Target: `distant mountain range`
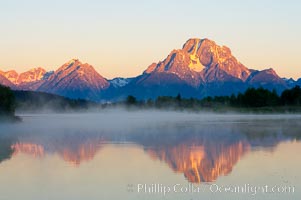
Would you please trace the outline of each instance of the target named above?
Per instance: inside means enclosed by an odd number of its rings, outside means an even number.
[[[78,59],[74,59],[64,64],[55,71],[48,72],[42,68],[35,68],[20,74],[13,70],[5,72],[0,71],[0,84],[8,86],[15,90],[22,90],[37,91],[55,94],[75,99],[79,98],[96,101],[115,101],[124,99],[129,95],[133,95],[140,99],[155,98],[162,95],[175,96],[180,93],[183,97],[188,97],[201,98],[207,96],[215,96],[236,94],[239,92],[243,92],[250,87],[262,87],[279,92],[297,85],[301,85],[301,79],[297,80],[283,78],[279,77],[273,69],[268,69],[260,71],[248,68],[242,64],[232,55],[231,50],[227,47],[217,45],[215,42],[208,39],[190,39],[183,45],[182,49],[174,50],[162,61],[149,65],[141,75],[131,78],[116,78],[109,80],[100,75],[92,66],[86,63],[81,63]]]

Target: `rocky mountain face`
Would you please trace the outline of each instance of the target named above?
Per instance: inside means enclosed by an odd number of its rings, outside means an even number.
[[[62,65],[62,66],[55,71],[48,72],[42,68],[34,68],[26,72],[19,74],[13,70],[5,72],[0,71],[0,84],[5,85],[17,90],[41,91],[42,92],[51,93],[75,99],[79,98],[83,99],[94,100],[96,101],[101,100],[100,92],[108,88],[110,84],[109,82],[96,72],[94,68],[90,65],[86,63],[85,64],[76,59],[74,59]]]
[[[28,71],[20,74],[18,77],[16,84],[22,84],[32,82],[41,81],[44,76],[46,72],[46,70],[42,68],[38,67],[40,68],[35,68]]]
[[[230,49],[228,47],[215,45],[217,44],[211,40],[205,39],[189,39],[184,45],[182,49],[172,51],[165,60],[158,63],[150,65],[144,73],[146,74],[159,73],[164,73],[173,74],[177,75],[180,79],[189,85],[196,87],[199,87],[201,84],[219,81],[232,81],[233,79],[237,79],[243,81],[247,79],[251,73],[251,71],[243,65],[237,61],[235,57],[231,53]]]
[[[86,63],[84,64],[77,60],[78,59],[74,59],[69,62],[64,64],[46,79],[43,83],[38,89],[38,91],[42,91],[44,92],[56,94],[64,96],[71,98],[80,98],[94,100],[100,100],[100,92],[105,89],[109,87],[109,82],[95,71],[95,69],[90,65]]]
[[[179,93],[184,97],[190,97],[201,98],[205,96],[214,96],[231,95],[231,94],[245,91],[249,87],[264,87],[268,89],[275,89],[280,92],[288,87],[287,83],[280,78],[273,69],[260,71],[249,69],[239,62],[232,54],[230,49],[225,46],[218,46],[215,42],[208,39],[190,39],[183,45],[182,49],[174,50],[164,60],[157,63],[152,63],[141,75],[137,77],[123,88],[118,94],[125,96],[132,94],[142,99],[151,98],[161,95],[168,95],[175,96]]]
[[[15,89],[15,85],[4,76],[1,74],[1,70],[0,72],[0,84],[6,86],[11,87],[9,88]]]
[[[17,81],[18,77],[18,73],[14,70],[9,70],[11,71],[4,72],[0,71],[0,74],[10,81],[10,82],[15,84]]]
[[[0,70],[0,74],[8,79],[14,85],[11,87],[16,88],[22,90],[36,90],[42,83],[42,79],[44,76],[46,72],[46,70],[40,67],[39,68],[35,68],[31,69],[28,71],[18,74],[15,70],[11,70],[6,72],[1,72]]]
[[[249,86],[250,85],[254,87],[262,87],[270,89],[282,90],[288,87],[288,84],[281,78],[280,78],[274,70],[270,68],[262,71],[254,71],[248,79]]]
[[[104,100],[121,100],[125,98],[129,95],[133,95],[141,99],[155,98],[161,95],[175,96],[180,93],[184,97],[188,97],[201,98],[207,96],[218,96],[235,94],[244,91],[249,87],[263,87],[271,90],[276,89],[279,93],[285,89],[292,87],[297,84],[301,84],[301,80],[281,79],[273,69],[269,69],[261,71],[249,69],[238,61],[232,54],[230,49],[225,46],[219,46],[215,42],[208,39],[189,39],[181,49],[173,50],[164,60],[157,63],[153,63],[139,76],[132,78],[116,78],[111,80],[107,80],[95,71],[91,65],[82,63],[76,59],[71,60],[63,65],[55,71],[48,72],[41,68],[36,68],[20,74],[13,70],[6,72],[0,71],[0,84],[6,85],[14,89],[25,90],[39,91],[57,94],[71,98],[80,98],[97,101]]]
[[[40,67],[39,68],[35,68],[31,69],[28,71],[18,74],[15,70],[11,70],[6,72],[1,72],[0,70],[0,73],[13,83],[16,85],[18,85],[26,83],[33,82],[41,80],[46,72],[46,70]]]

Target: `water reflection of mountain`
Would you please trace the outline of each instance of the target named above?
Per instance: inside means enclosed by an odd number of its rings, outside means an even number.
[[[11,145],[11,149],[13,150],[13,156],[15,156],[19,154],[20,153],[29,154],[35,157],[43,157],[45,155],[45,151],[44,146],[37,144],[28,143],[24,142],[25,143],[18,142]]]
[[[137,135],[136,141],[144,146],[146,152],[154,159],[164,162],[175,172],[184,174],[188,181],[193,183],[210,182],[214,181],[220,176],[228,175],[233,169],[233,168],[244,155],[253,149],[260,148],[267,149],[271,151],[281,142],[291,140],[296,140],[300,139],[301,131],[301,125],[299,121],[294,120],[284,121],[277,120],[272,122],[266,121],[256,121],[229,123],[221,123],[197,125],[193,123],[187,126],[182,124],[172,125],[164,125],[164,134],[156,129],[151,128],[144,134],[148,137],[142,137]]]
[[[176,172],[183,173],[187,179],[191,182],[195,183],[206,182],[211,182],[216,180],[220,176],[229,174],[232,170],[233,167],[245,153],[249,151],[250,147],[248,143],[243,142],[240,142],[229,145],[219,144],[222,146],[216,145],[193,144],[180,144],[180,145],[163,148],[150,148],[146,150],[151,157],[166,162],[170,168],[171,168]]]
[[[271,122],[267,121],[250,121],[230,123],[208,122],[201,124],[197,122],[169,123],[158,124],[155,126],[148,126],[132,129],[127,129],[122,133],[103,131],[98,129],[97,132],[88,129],[83,131],[73,130],[59,132],[55,134],[43,134],[39,133],[30,135],[24,134],[14,135],[11,137],[0,138],[0,162],[6,159],[8,159],[21,153],[31,155],[38,159],[43,157],[47,154],[54,154],[58,155],[65,161],[75,166],[79,166],[81,163],[91,161],[99,153],[104,143],[116,143],[131,142],[143,147],[145,151],[152,159],[159,160],[168,165],[175,173],[183,173],[187,180],[194,183],[207,182],[211,182],[216,180],[220,176],[228,175],[243,156],[255,148],[262,148],[272,150],[278,144],[283,141],[300,139],[300,134],[301,126],[298,120],[276,121]]]
[[[55,149],[45,149],[45,147],[39,144],[29,143],[21,143],[19,142],[11,145],[11,149],[13,152],[12,156],[15,156],[19,154],[19,153],[28,154],[37,158],[41,158],[45,156],[47,151],[48,150],[48,152],[56,151],[57,154],[61,156],[63,160],[69,163],[74,166],[78,166],[83,162],[92,160],[96,154],[99,149],[100,145],[99,146],[97,141],[96,143],[88,142],[79,145],[75,147],[74,145],[70,146],[59,146]]]
[[[82,162],[86,162],[92,160],[99,150],[103,141],[101,138],[93,138],[91,139],[87,137],[77,137],[73,135],[73,137],[67,137],[69,138],[63,137],[59,138],[49,139],[45,141],[43,140],[39,143],[35,143],[32,141],[25,140],[23,141],[18,141],[11,144],[8,149],[11,151],[11,156],[16,156],[20,153],[30,155],[36,158],[43,158],[47,154],[57,154],[65,161],[69,163],[73,166],[79,166]]]

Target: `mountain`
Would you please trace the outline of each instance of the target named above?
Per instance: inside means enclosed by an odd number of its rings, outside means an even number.
[[[5,72],[0,71],[0,74],[10,81],[11,83],[15,84],[18,78],[18,73],[14,70],[10,70]]]
[[[5,72],[0,71],[0,84],[8,86],[16,90],[35,91],[50,93],[76,99],[78,98],[97,101],[101,100],[101,91],[109,87],[110,83],[95,71],[95,69],[90,65],[86,63],[84,64],[77,59],[73,59],[63,65],[55,71],[48,72],[42,68],[34,68],[26,72],[19,74],[13,70]],[[122,84],[121,80],[117,83]]]
[[[296,84],[300,86],[301,88],[301,78],[297,80]]]
[[[282,78],[282,80],[286,83],[289,88],[294,88],[292,87],[296,86],[297,82],[298,81],[296,81],[292,78],[287,79],[289,78]]]
[[[18,76],[18,78],[16,82],[17,85],[33,82],[40,81],[44,76],[46,72],[46,70],[40,67],[38,68],[34,68],[26,72],[22,73]]]
[[[118,77],[111,80],[108,80],[111,86],[115,88],[120,88],[125,86],[129,84],[133,79],[134,78],[124,78]]]
[[[101,91],[109,87],[110,83],[104,78],[96,72],[94,68],[90,65],[86,63],[85,64],[81,63],[78,59],[73,59],[63,65],[49,76],[37,90],[39,91],[56,94],[67,97],[77,99],[77,98],[93,100],[102,100],[100,95]]]
[[[295,81],[293,80],[280,78],[274,70],[270,68],[262,71],[250,69],[245,66],[236,59],[229,48],[225,46],[220,46],[213,41],[208,39],[199,39],[196,38],[187,40],[181,49],[172,50],[168,56],[160,62],[150,64],[143,73],[133,78],[116,78],[108,80],[101,76],[91,65],[82,63],[78,60],[74,59],[64,64],[56,70],[48,72],[41,68],[35,68],[20,74],[13,70],[6,72],[0,72],[0,83],[11,87],[14,89],[46,92],[77,99],[78,98],[96,101],[106,100],[107,101],[114,101],[123,100],[129,95],[133,95],[140,99],[156,98],[158,96],[175,96],[180,93],[182,97],[188,98],[192,97],[197,98],[202,98],[208,96],[222,96],[234,94],[245,91],[248,87],[263,87],[270,90],[275,89],[278,93],[297,84],[301,84],[301,80]]]
[[[175,74],[181,80],[185,82],[189,85],[196,87],[203,83],[207,83],[219,81],[231,81],[240,80],[245,81],[251,73],[251,71],[243,65],[237,61],[237,60],[231,53],[230,48],[223,46],[219,46],[213,41],[206,39],[189,39],[184,45],[181,49],[172,51],[165,60],[158,63],[150,65],[144,73],[147,74],[160,73]]]
[[[270,68],[271,69],[268,69],[260,71],[254,71],[248,79],[247,82],[248,80],[249,85],[253,86],[254,87],[263,87],[272,90],[272,89],[276,89],[278,92],[279,90],[281,91],[287,88],[288,87],[287,82],[278,76],[274,70]]]
[[[46,73],[46,70],[42,68],[38,67],[40,68],[34,68],[26,72],[20,74],[17,80],[17,83],[16,83],[19,89],[24,90],[36,90],[43,82],[43,78]]]
[[[33,82],[41,80],[46,72],[46,70],[40,67],[38,68],[33,68],[28,71],[18,74],[15,70],[11,70],[6,72],[1,72],[0,70],[0,73],[13,83],[16,85],[18,85],[26,83]]]
[[[42,80],[45,74],[46,74],[46,70],[40,67],[38,68],[34,68],[20,74],[18,74],[15,70],[11,70],[6,72],[1,72],[0,70],[0,74],[5,77],[15,86],[12,86],[20,90],[35,90],[42,84]]]
[[[190,97],[201,98],[207,96],[217,96],[230,95],[234,93],[243,92],[249,87],[263,87],[269,89],[276,89],[279,93],[288,87],[287,83],[280,78],[273,69],[269,69],[260,71],[249,69],[238,61],[232,54],[230,49],[225,46],[218,46],[215,42],[208,39],[189,39],[181,49],[173,50],[164,60],[157,63],[153,63],[146,68],[142,75],[136,77],[129,83],[117,91],[116,89],[107,91],[105,96],[115,99],[119,99],[128,95],[133,95],[141,99],[153,98],[164,95],[175,96],[180,93],[184,97],[188,98]]]
[[[15,89],[15,87],[13,83],[9,80],[2,74],[4,72],[0,71],[0,84],[6,86],[11,87],[9,88]]]

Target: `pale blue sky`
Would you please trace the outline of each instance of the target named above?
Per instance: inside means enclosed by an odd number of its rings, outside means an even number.
[[[225,0],[192,0],[188,1],[166,0],[154,0],[150,1],[136,0],[123,1],[119,0],[100,1],[92,0],[88,1],[70,0],[0,0],[0,56],[0,70],[15,69],[20,72],[33,67],[41,66],[47,69],[55,69],[72,58],[78,58],[93,65],[104,77],[111,78],[117,76],[135,76],[141,73],[149,64],[162,60],[169,54],[171,50],[181,48],[185,41],[192,37],[214,39],[218,44],[228,46],[239,60],[248,67],[257,69],[274,68],[280,76],[293,77],[301,77],[301,67],[300,63],[301,31],[301,2],[296,0],[273,0]]]

